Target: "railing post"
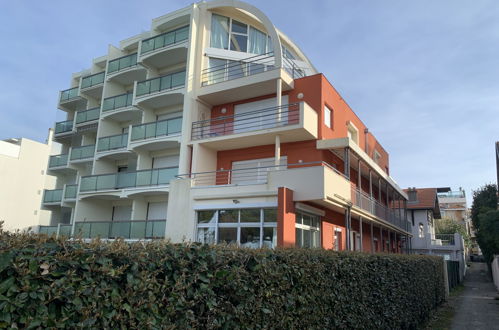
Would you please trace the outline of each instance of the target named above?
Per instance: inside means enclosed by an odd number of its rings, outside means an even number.
[[[61,223],[58,223],[57,228],[56,234],[56,238],[59,238],[60,233],[60,229]]]

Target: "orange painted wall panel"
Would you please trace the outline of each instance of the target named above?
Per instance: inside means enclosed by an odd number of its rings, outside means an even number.
[[[293,198],[293,191],[287,188],[283,187],[278,187],[278,204],[277,227],[277,246],[282,247],[294,247],[296,242],[295,231],[295,223],[296,219],[294,203]]]

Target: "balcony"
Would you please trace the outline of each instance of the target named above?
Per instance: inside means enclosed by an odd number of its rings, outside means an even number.
[[[133,149],[139,148],[150,151],[175,147],[179,146],[182,123],[182,117],[181,117],[132,126],[131,135],[130,148]]]
[[[99,159],[104,157],[108,157],[114,159],[122,159],[127,157],[130,152],[127,150],[128,140],[128,133],[127,133],[99,138],[97,144],[97,151],[96,155]]]
[[[279,107],[275,107],[229,116],[219,117],[193,123],[192,126],[191,140],[201,143],[214,150],[226,150],[242,148],[254,146],[274,144],[276,135],[279,134],[281,143],[311,140],[312,139],[317,139],[318,133],[318,117],[316,112],[304,102],[288,104]]]
[[[409,223],[405,220],[405,216],[403,208],[394,208],[396,209],[389,208],[382,204],[378,201],[367,194],[359,190],[352,186],[352,194],[351,199],[353,206],[354,206],[375,216],[393,225],[406,231],[410,231]]]
[[[59,102],[59,106],[64,110],[75,110],[81,107],[86,104],[86,100],[79,96],[79,87],[74,87],[60,92]]]
[[[80,127],[89,125],[97,122],[100,116],[100,108],[98,107],[82,111],[78,111],[76,114],[75,123],[75,127]]]
[[[118,238],[139,240],[137,239],[161,239],[165,237],[166,224],[166,220],[132,220],[128,221],[99,221],[77,222],[75,224],[75,237],[80,237],[84,239],[91,239],[95,238],[108,239],[114,239]]]
[[[57,122],[55,125],[54,136],[54,140],[58,141],[59,142],[66,142],[70,141],[72,137],[75,132],[74,128],[74,124],[73,120],[66,120],[68,121]]]
[[[69,185],[65,185],[64,194],[64,201],[75,201],[77,196],[78,189],[78,185],[76,184],[67,184]]]
[[[89,145],[85,146],[73,147],[71,150],[69,159],[71,163],[77,163],[84,162],[93,161],[94,156],[95,152],[95,145]]]
[[[136,81],[144,80],[146,77],[146,69],[137,63],[137,53],[132,54],[128,55],[109,61],[108,63],[107,72],[107,79],[110,81],[116,82],[122,85],[129,85]]]
[[[186,71],[180,71],[155,78],[139,82],[137,81],[135,95],[137,104],[151,108],[157,108],[180,104],[183,102],[183,88],[185,84],[186,75]]]
[[[102,93],[105,75],[105,71],[98,73],[83,77],[82,77],[80,90],[81,92],[90,96],[94,98],[99,99],[102,97]]]
[[[56,155],[50,156],[49,161],[49,168],[50,170],[54,170],[58,169],[65,168],[68,166],[68,154],[59,154],[61,155]]]
[[[68,224],[57,224],[59,225],[51,226],[38,226],[38,233],[40,234],[44,234],[50,236],[54,235],[57,237],[62,237],[60,236],[69,237],[71,236],[72,225]]]
[[[146,194],[150,193],[154,194],[163,190],[154,189],[163,186],[169,185],[169,183],[178,173],[178,167],[167,167],[169,168],[164,168],[141,170],[133,172],[123,172],[81,177],[80,193],[110,192],[123,189],[139,190],[137,192],[129,191],[129,194],[141,193]]]
[[[62,200],[63,189],[56,189],[54,190],[46,190],[44,191],[43,202],[44,205],[60,205],[60,204]]]
[[[430,235],[431,243],[431,245],[442,246],[452,246],[456,245],[455,239],[455,235],[453,234],[433,234],[435,235]]]
[[[103,99],[102,110],[102,117],[117,120],[122,122],[127,121],[135,120],[141,118],[142,111],[138,108],[132,105],[133,97],[133,93],[128,93],[122,94],[107,98]]]
[[[243,99],[248,99],[277,92],[277,79],[281,79],[281,85],[282,91],[290,90],[294,87],[293,79],[301,77],[304,75],[303,71],[296,67],[293,63],[288,60],[284,60],[283,68],[275,68],[275,59],[272,53],[265,54],[248,57],[240,60],[231,60],[215,58],[209,58],[210,66],[202,71],[201,76],[201,88],[199,92],[199,98],[210,104],[221,104],[228,103]]]
[[[189,26],[185,26],[172,31],[171,31],[143,40],[141,44],[141,61],[146,65],[157,69],[175,65],[186,61],[187,57],[187,49],[188,45],[187,41],[189,37]]]

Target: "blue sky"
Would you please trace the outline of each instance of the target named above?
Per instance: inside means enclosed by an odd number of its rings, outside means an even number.
[[[464,187],[468,193],[485,183],[495,181],[494,141],[499,140],[499,18],[499,2],[494,0],[422,0],[414,1],[380,0],[275,1],[247,0],[268,15],[275,25],[295,41],[310,58],[320,72],[324,73],[390,154],[391,174],[401,186],[432,187],[439,186]],[[48,130],[57,121],[64,120],[64,113],[55,109],[59,90],[68,88],[71,73],[88,68],[93,58],[106,54],[108,44],[118,45],[119,41],[150,28],[151,19],[188,5],[191,1],[156,1],[91,0],[81,1],[36,1],[21,0],[0,2],[0,40],[3,50],[0,55],[0,138],[21,137],[44,141]]]

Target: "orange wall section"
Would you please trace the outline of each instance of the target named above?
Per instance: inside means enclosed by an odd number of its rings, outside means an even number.
[[[278,187],[278,203],[277,226],[277,247],[294,247],[296,240],[296,234],[295,227],[296,219],[294,203],[293,198],[293,191],[287,188],[283,187]]]

